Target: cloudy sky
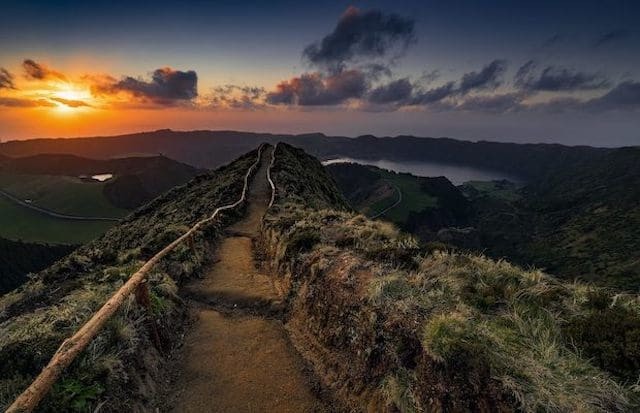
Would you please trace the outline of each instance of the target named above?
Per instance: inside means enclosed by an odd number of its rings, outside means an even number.
[[[363,134],[437,136],[523,142],[552,142],[609,146],[640,145],[640,2],[619,0],[603,1],[364,1],[342,2],[262,1],[122,2],[22,1],[4,0],[0,11],[0,136],[3,140],[36,137],[103,135],[164,128],[182,129],[227,129],[292,133],[315,132],[352,136]]]

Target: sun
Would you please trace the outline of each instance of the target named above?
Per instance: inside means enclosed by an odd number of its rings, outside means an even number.
[[[81,110],[91,108],[93,107],[93,98],[91,94],[88,90],[79,88],[78,87],[68,86],[67,88],[54,91],[50,94],[49,99],[57,105],[53,108],[58,112],[63,113],[72,113]]]

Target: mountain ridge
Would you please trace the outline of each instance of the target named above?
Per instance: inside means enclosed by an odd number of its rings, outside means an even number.
[[[476,142],[444,138],[424,138],[402,135],[395,137],[375,137],[367,136],[352,138],[341,136],[328,136],[318,133],[296,135],[227,131],[183,131],[161,130],[109,137],[38,139],[0,143],[0,154],[15,156],[42,153],[68,153],[91,157],[106,158],[129,153],[162,153],[180,161],[199,167],[215,167],[228,162],[262,142],[274,144],[280,141],[299,146],[320,159],[327,159],[344,156],[398,160],[427,160],[483,167],[512,173],[526,179],[538,179],[546,176],[548,170],[600,157],[609,152],[611,148],[597,148],[586,146],[567,146],[559,144],[524,144],[480,141]]]

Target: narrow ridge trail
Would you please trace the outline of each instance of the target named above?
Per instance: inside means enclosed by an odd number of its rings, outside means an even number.
[[[269,202],[271,191],[266,175],[273,148],[268,146],[262,157],[259,168],[249,186],[247,211],[243,219],[227,229],[227,235],[216,248],[216,259],[204,278],[185,286],[183,294],[189,299],[196,314],[196,320],[186,337],[171,399],[173,412],[322,412],[327,411],[313,391],[313,380],[303,361],[291,344],[282,323],[273,316],[280,312],[281,304],[269,277],[257,270],[252,247],[252,239],[258,235],[261,221]]]

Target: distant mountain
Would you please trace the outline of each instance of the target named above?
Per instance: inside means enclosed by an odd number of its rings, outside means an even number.
[[[369,135],[356,138],[326,136],[322,134],[283,135],[229,131],[198,131],[180,132],[168,130],[155,131],[110,137],[95,137],[64,139],[38,139],[22,141],[11,141],[0,144],[0,154],[12,156],[27,156],[44,153],[74,154],[79,156],[103,159],[135,153],[162,154],[182,162],[199,167],[216,167],[229,162],[262,142],[276,143],[280,141],[293,144],[322,159],[327,159],[345,156],[372,159],[434,161],[486,168],[504,172],[526,179],[535,179],[546,176],[550,171],[567,164],[574,164],[603,156],[611,150],[582,146],[571,147],[555,144],[518,144],[480,141],[473,142],[444,138],[422,138],[407,136],[377,138]]]

